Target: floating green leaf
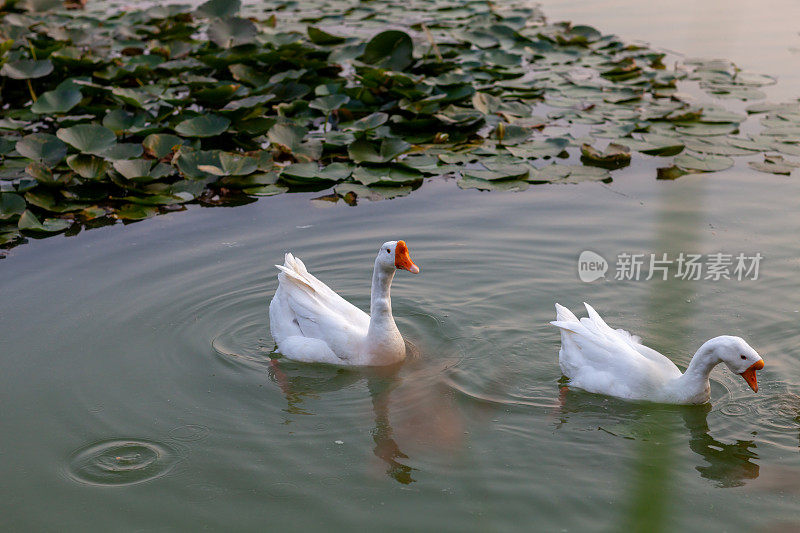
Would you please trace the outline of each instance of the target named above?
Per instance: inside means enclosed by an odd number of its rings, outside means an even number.
[[[81,101],[82,97],[81,92],[76,89],[56,89],[56,90],[45,92],[38,99],[31,107],[31,111],[38,114],[56,114],[65,113],[72,109]]]
[[[146,153],[150,156],[157,159],[161,159],[169,155],[180,146],[184,143],[184,140],[177,136],[168,134],[150,134],[143,140],[142,144]]]
[[[150,181],[150,171],[153,165],[152,160],[134,159],[128,160],[118,160],[113,162],[114,169],[127,179],[137,181]]]
[[[223,152],[219,154],[219,166],[213,165],[199,165],[198,169],[217,176],[233,176],[246,175],[255,172],[258,166],[258,160],[252,157],[245,156],[227,152]]]
[[[104,177],[110,165],[103,159],[96,156],[84,154],[73,154],[67,158],[67,163],[70,168],[83,178],[93,180],[98,180]]]
[[[341,94],[333,94],[327,96],[316,98],[309,103],[309,107],[319,110],[325,114],[328,114],[340,108],[350,100],[348,96]]]
[[[236,15],[241,8],[241,0],[208,0],[208,1],[199,6],[196,10],[197,15],[210,18],[215,17],[219,18],[224,17],[230,17]]]
[[[310,40],[316,44],[323,45],[334,45],[343,43],[346,39],[342,37],[326,32],[318,28],[312,26],[308,26],[307,30]]]
[[[58,163],[65,157],[67,150],[66,145],[54,135],[43,133],[35,133],[23,137],[16,145],[16,150],[23,156],[41,162],[50,166],[54,166]]]
[[[423,175],[406,167],[394,165],[392,166],[362,167],[358,167],[354,169],[352,175],[353,179],[365,185],[379,185],[386,186],[409,185],[422,180]]]
[[[146,120],[144,114],[136,114],[120,109],[115,109],[108,112],[103,118],[102,125],[111,130],[117,135],[143,128]]]
[[[800,163],[784,159],[782,156],[773,155],[765,157],[763,162],[749,162],[748,165],[758,171],[768,173],[788,175],[796,168],[800,167]]]
[[[69,220],[57,218],[50,218],[40,221],[31,211],[27,210],[22,213],[18,222],[18,228],[22,231],[52,233],[60,232],[71,226],[72,222]]]
[[[208,30],[208,36],[211,41],[223,48],[229,48],[253,42],[258,32],[254,23],[250,20],[237,17],[227,17],[222,19],[218,19],[212,22]]]
[[[243,192],[250,195],[261,196],[271,196],[279,194],[286,192],[289,188],[279,185],[269,184],[267,185],[247,188],[243,189]]]
[[[395,138],[389,138],[381,141],[380,145],[363,139],[357,140],[348,147],[348,153],[351,159],[357,163],[385,163],[390,161],[399,155],[407,151],[412,145],[401,139]]]
[[[413,41],[406,32],[395,30],[390,30],[379,33],[368,42],[360,59],[366,63],[382,67],[390,70],[401,71],[410,65],[413,60]]]
[[[679,167],[686,170],[693,171],[708,172],[719,171],[727,169],[734,165],[734,161],[729,157],[713,155],[703,155],[681,154],[674,159],[674,164]]]
[[[465,176],[457,181],[458,187],[462,189],[475,189],[491,191],[506,192],[520,192],[529,188],[529,183],[525,181],[515,180],[511,180],[489,181],[470,176]]]
[[[135,143],[115,143],[110,146],[98,152],[93,152],[111,161],[118,160],[137,158],[142,155],[143,151],[142,145]]]
[[[0,193],[0,219],[7,220],[22,214],[25,211],[26,203],[23,197],[13,193],[5,192]]]
[[[674,180],[688,173],[687,171],[675,166],[669,167],[657,168],[657,179],[662,180]]]
[[[134,221],[149,218],[158,214],[158,208],[154,206],[143,205],[141,204],[128,203],[121,206],[115,213],[119,219]]]
[[[515,156],[535,159],[536,158],[554,157],[564,152],[566,148],[570,145],[570,140],[563,137],[555,137],[507,147],[508,152]]]
[[[189,137],[209,137],[218,135],[225,132],[230,125],[230,120],[224,117],[212,114],[205,115],[185,120],[181,122],[175,127],[175,131],[180,134]]]
[[[359,132],[373,130],[386,123],[389,118],[388,114],[381,112],[375,112],[360,119],[346,126],[345,129]]]
[[[113,131],[105,127],[94,124],[80,124],[67,128],[61,128],[57,130],[56,134],[58,138],[80,151],[84,153],[97,153],[109,148],[116,142],[116,137]]]
[[[53,64],[49,59],[41,60],[30,60],[25,59],[7,62],[0,68],[0,75],[20,80],[40,78],[49,75],[53,70]]]
[[[294,124],[278,123],[271,128],[268,133],[269,140],[283,150],[287,152],[294,152],[301,144],[303,138],[307,131],[305,128]]]
[[[606,168],[616,169],[630,164],[631,156],[629,148],[626,146],[614,143],[610,143],[602,153],[588,144],[582,144],[581,149],[581,160],[586,164]]]
[[[374,201],[386,200],[408,195],[413,188],[409,186],[377,186],[379,185],[368,186],[356,183],[350,183],[348,182],[339,184],[334,187],[334,192],[343,198],[349,205],[356,205],[358,200],[363,199]]]

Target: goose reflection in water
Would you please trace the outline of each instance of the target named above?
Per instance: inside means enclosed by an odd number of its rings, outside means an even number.
[[[752,440],[736,440],[730,444],[723,443],[710,435],[707,420],[707,416],[713,407],[708,404],[699,405],[680,409],[685,424],[690,433],[689,448],[703,457],[708,464],[695,467],[702,477],[717,482],[718,487],[734,487],[743,486],[747,480],[756,479],[759,475],[759,466],[755,461],[759,458],[755,451],[756,443]]]
[[[440,397],[440,388],[426,383],[426,378],[434,375],[424,369],[412,369],[410,378],[400,377],[402,364],[394,367],[348,369],[326,366],[296,364],[282,359],[272,359],[268,371],[269,379],[279,386],[287,402],[286,414],[313,415],[305,400],[310,398],[320,399],[324,394],[342,390],[364,380],[371,399],[373,419],[372,438],[374,442],[373,454],[386,465],[385,473],[394,480],[405,485],[415,482],[414,473],[417,469],[405,464],[409,457],[400,447],[396,439],[397,427],[404,438],[400,441],[451,449],[460,445],[463,432],[460,416],[454,408]],[[390,419],[390,408],[394,404],[398,421],[393,425]],[[401,395],[402,401],[392,398]],[[290,423],[292,418],[287,418],[285,423]]]
[[[686,406],[678,406],[655,404],[631,403],[598,396],[561,386],[559,404],[553,414],[558,428],[568,423],[572,417],[590,417],[595,421],[599,416],[610,420],[600,423],[598,429],[619,437],[640,441],[652,441],[655,446],[682,436],[683,431],[677,424],[681,421],[689,433],[688,446],[693,452],[702,457],[705,463],[694,466],[702,477],[712,481],[719,487],[725,488],[742,486],[759,476],[758,456],[756,452],[756,442],[752,440],[736,440],[731,443],[725,443],[712,437],[706,418],[713,407],[709,404]],[[611,413],[616,416],[613,420],[609,419]]]

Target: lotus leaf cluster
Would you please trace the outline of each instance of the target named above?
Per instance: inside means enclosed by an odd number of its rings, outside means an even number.
[[[582,25],[548,22],[539,9],[526,3],[455,0],[356,1],[346,0],[261,1],[243,7],[238,0],[211,0],[197,7],[158,5],[135,11],[107,11],[106,5],[67,10],[62,2],[47,0],[5,1],[0,24],[0,78],[3,110],[0,119],[0,245],[11,246],[30,236],[69,232],[185,209],[185,204],[234,205],[289,191],[331,190],[324,198],[352,203],[405,196],[428,179],[444,176],[457,180],[459,187],[492,190],[522,190],[535,183],[611,181],[611,171],[629,165],[632,157],[665,158],[657,177],[671,179],[690,172],[715,172],[731,167],[736,156],[760,156],[750,166],[759,171],[787,174],[797,165],[783,156],[800,156],[800,105],[765,103],[762,87],[776,82],[770,77],[745,73],[726,60],[687,60],[666,68],[665,54]],[[760,134],[741,135],[738,130],[749,114],[762,116]],[[708,97],[705,105],[681,91],[691,84]],[[730,111],[725,102],[748,103],[746,110]]]

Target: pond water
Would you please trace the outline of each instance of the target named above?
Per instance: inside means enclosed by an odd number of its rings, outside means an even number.
[[[350,206],[317,200],[321,193],[289,194],[234,208],[197,207],[144,221],[27,243],[0,260],[0,421],[1,523],[6,530],[110,528],[139,531],[187,529],[352,529],[466,531],[519,530],[605,531],[633,527],[670,530],[782,531],[800,525],[800,358],[795,342],[800,314],[797,201],[800,193],[798,178],[757,173],[740,162],[728,171],[664,182],[653,179],[658,160],[644,156],[615,174],[611,184],[539,185],[517,194],[460,190],[452,180],[432,179],[406,198]],[[272,360],[267,306],[277,284],[274,267],[288,250],[302,258],[311,271],[356,305],[367,309],[373,258],[383,241],[404,238],[422,275],[397,274],[393,288],[394,314],[416,357],[393,371],[355,371]],[[743,335],[766,360],[757,395],[722,366],[712,373],[712,405],[682,408],[628,403],[561,388],[557,330],[549,325],[557,301],[577,311],[588,300],[613,326],[629,329],[684,367],[702,341],[719,334]],[[786,31],[794,5],[778,4],[777,29],[729,36],[714,11],[675,11],[668,23],[683,35],[707,32],[702,43],[738,39],[745,43],[726,57],[781,79],[770,96],[797,95],[796,28]],[[614,280],[616,257],[623,252],[762,254],[758,280]],[[544,8],[553,19],[570,18],[630,37],[700,55],[690,39],[668,40],[667,24],[628,9],[619,1],[610,9],[588,8],[583,18],[577,2]],[[605,281],[582,283],[578,278],[578,254],[594,250],[611,262]],[[774,62],[769,52],[786,50],[786,62]]]

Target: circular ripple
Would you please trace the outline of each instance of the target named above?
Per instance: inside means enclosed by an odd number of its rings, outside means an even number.
[[[77,450],[71,454],[68,466],[68,474],[73,480],[87,484],[107,486],[119,486],[145,482],[164,475],[170,471],[181,459],[176,450],[162,443],[133,439],[112,439],[91,444]]]
[[[212,346],[216,353],[228,361],[232,360],[245,361],[267,364],[270,358],[271,349],[267,347],[267,340],[265,339],[267,328],[265,324],[257,322],[241,321],[229,325],[227,329],[212,339]]]
[[[748,415],[751,411],[750,407],[741,403],[729,402],[720,408],[720,412],[728,416],[743,416]]]
[[[199,441],[208,437],[210,432],[210,427],[198,424],[189,424],[173,428],[169,433],[169,437],[174,440],[190,442]]]
[[[797,430],[800,425],[800,396],[793,393],[783,393],[773,396],[767,397],[759,401],[756,405],[756,410],[762,417],[763,423],[772,428],[778,430]]]

